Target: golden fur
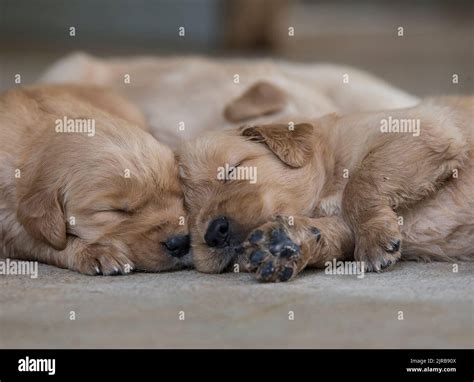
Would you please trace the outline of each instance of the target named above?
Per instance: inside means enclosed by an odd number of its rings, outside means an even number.
[[[132,57],[100,58],[82,53],[74,53],[60,59],[45,72],[39,81],[47,83],[60,83],[69,82],[110,86],[119,92],[143,111],[150,125],[151,132],[158,140],[174,149],[183,141],[195,138],[216,127],[222,128],[237,127],[244,122],[266,123],[296,115],[318,117],[331,112],[343,113],[415,106],[418,99],[370,74],[354,68],[330,64],[307,64],[265,59],[221,59],[191,56],[163,57]],[[240,77],[235,83],[236,74]]]
[[[287,120],[280,124],[258,125],[209,133],[184,145],[180,151],[181,173],[184,182],[185,198],[191,229],[193,257],[196,268],[204,272],[221,272],[236,263],[243,269],[256,270],[258,279],[264,281],[285,281],[292,278],[308,265],[320,267],[333,258],[360,260],[368,271],[380,271],[396,262],[401,256],[406,259],[433,259],[437,260],[474,259],[474,144],[473,121],[474,97],[429,99],[412,108],[389,111],[360,113],[343,116],[333,114],[314,120],[303,120],[290,129]],[[216,178],[217,168],[225,165],[257,168],[258,180],[255,184],[243,179],[223,181]],[[205,237],[211,222],[218,217],[226,217],[230,226],[224,246],[208,246]],[[381,120],[392,119],[414,119],[420,122],[420,134],[381,132]],[[279,242],[285,242],[285,251],[275,250]]]
[[[187,233],[187,228],[180,224],[180,217],[184,216],[182,194],[176,161],[171,150],[158,142],[146,130],[145,119],[136,108],[111,91],[95,87],[67,86],[40,86],[8,91],[0,97],[0,239],[2,256],[22,259],[35,260],[88,274],[110,274],[127,273],[132,270],[158,271],[182,267],[188,257],[178,259],[169,255],[161,243],[171,236]],[[65,118],[73,119],[93,119],[95,123],[95,136],[80,133],[59,133],[55,128],[55,121]]]

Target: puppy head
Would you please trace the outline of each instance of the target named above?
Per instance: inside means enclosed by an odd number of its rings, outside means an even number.
[[[31,236],[58,250],[64,249],[70,240],[79,240],[84,243],[110,246],[130,259],[137,270],[158,271],[178,268],[189,262],[189,236],[184,221],[183,199],[176,160],[170,149],[156,141],[152,136],[127,122],[104,113],[93,112],[96,132],[94,136],[77,133],[59,133],[54,130],[54,120],[43,121],[49,125],[32,141],[31,146],[25,148],[21,163],[21,176],[17,183],[17,217]],[[81,106],[76,103],[75,107],[80,110]]]
[[[180,173],[183,180],[186,206],[191,230],[192,251],[194,264],[198,270],[205,272],[220,272],[235,263],[242,263],[242,243],[250,232],[276,214],[294,215],[307,213],[313,208],[314,190],[311,185],[317,175],[311,171],[313,159],[313,126],[309,124],[296,124],[292,130],[287,124],[271,124],[209,133],[191,142],[184,144],[180,152]]]

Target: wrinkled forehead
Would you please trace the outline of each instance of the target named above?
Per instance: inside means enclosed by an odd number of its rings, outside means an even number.
[[[159,188],[150,184],[143,186],[142,182],[136,182],[130,178],[115,174],[114,175],[108,174],[108,176],[99,177],[93,180],[72,183],[67,186],[67,199],[77,201],[82,205],[92,209],[107,209],[107,207],[126,210],[135,210],[153,198],[153,195],[159,194]]]

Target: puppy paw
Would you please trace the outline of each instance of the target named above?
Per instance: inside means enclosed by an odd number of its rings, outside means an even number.
[[[356,260],[364,262],[365,270],[369,272],[380,272],[387,269],[397,262],[401,256],[401,235],[397,226],[390,229],[387,226],[378,228],[373,227],[369,230],[365,229],[361,232],[356,233],[355,244],[355,249],[354,256]]]
[[[70,269],[89,275],[105,275],[109,276],[118,275],[124,275],[132,272],[135,268],[134,264],[122,253],[113,247],[98,245],[87,245],[75,253],[70,265]]]
[[[249,271],[256,271],[257,280],[263,282],[284,282],[292,279],[305,267],[308,262],[309,258],[307,247],[308,234],[317,240],[320,233],[315,227],[312,233],[296,224],[290,225],[287,217],[278,217],[271,221],[266,223],[255,230],[249,236],[246,245],[246,250],[248,254],[248,265],[247,267]]]

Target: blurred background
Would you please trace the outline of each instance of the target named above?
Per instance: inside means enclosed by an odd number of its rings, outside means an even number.
[[[15,86],[15,74],[21,74],[23,84],[31,83],[53,61],[70,52],[81,50],[101,56],[198,54],[222,57],[271,57],[296,61],[317,62],[331,62],[355,66],[369,71],[406,90],[420,96],[446,94],[473,93],[474,49],[474,0],[361,0],[357,1],[303,0],[42,0],[0,0],[0,90]],[[458,83],[453,83],[453,74],[458,75]]]

